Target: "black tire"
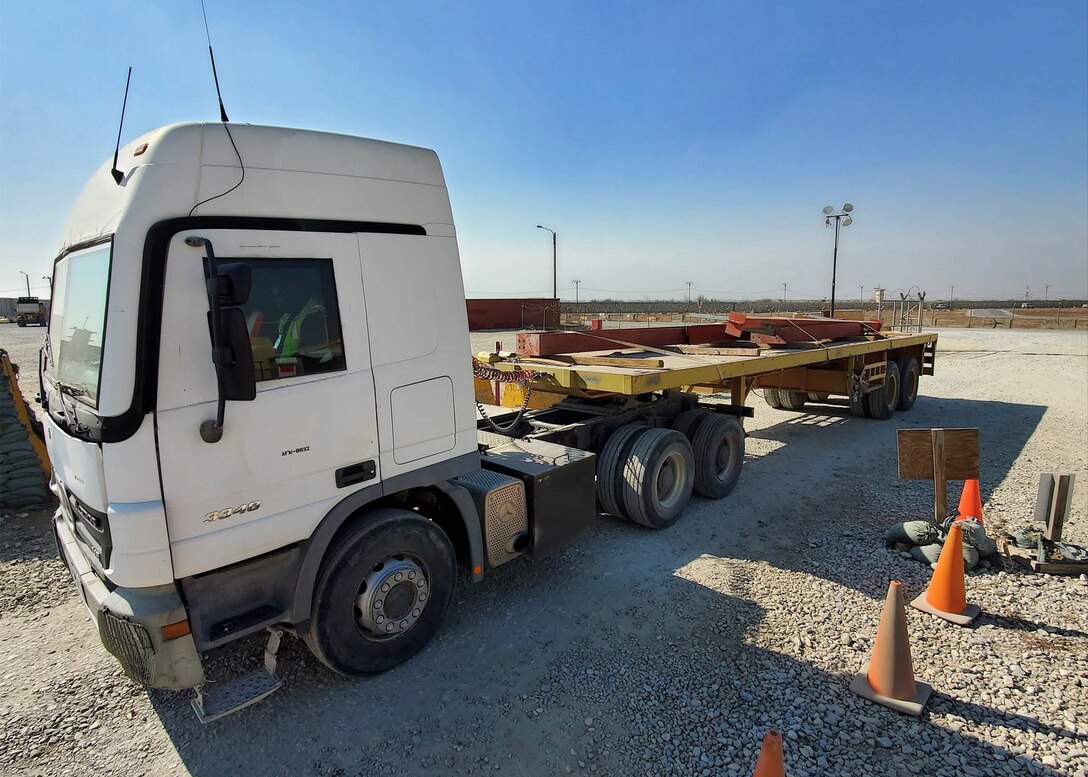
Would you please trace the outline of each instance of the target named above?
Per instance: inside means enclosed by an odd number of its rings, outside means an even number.
[[[807,393],[804,392],[780,389],[779,394],[783,409],[794,411],[798,411],[802,410],[808,398]]]
[[[825,402],[829,398],[830,394],[826,392],[808,392],[807,397],[809,401],[818,402]]]
[[[868,417],[868,404],[866,395],[862,393],[859,385],[852,385],[849,396],[850,410],[852,415],[859,418]]]
[[[900,389],[897,409],[907,411],[913,407],[918,395],[920,376],[919,362],[913,357],[908,356],[898,360],[898,364],[900,383]]]
[[[898,403],[900,390],[900,378],[898,364],[893,361],[887,361],[884,384],[866,394],[866,406],[870,417],[877,420],[886,420],[891,418],[894,413]]]
[[[691,410],[680,413],[673,424],[672,429],[682,434],[694,445],[694,436],[697,430],[707,418],[711,417],[711,413],[704,410]]]
[[[739,421],[735,417],[715,415],[700,426],[696,433],[693,443],[695,462],[694,490],[701,495],[713,499],[720,499],[728,495],[734,488],[740,476],[744,461],[745,445],[745,434]]]
[[[646,430],[645,426],[631,424],[622,427],[612,434],[601,451],[598,461],[596,490],[598,502],[603,512],[621,518],[626,518],[622,498],[616,484],[622,480],[623,466],[636,435]]]
[[[22,320],[17,320],[17,326],[22,328],[26,326],[26,322]]]
[[[683,435],[673,430],[653,428],[638,436],[626,459],[620,486],[627,518],[653,529],[664,529],[675,522],[690,499],[694,483],[694,457],[691,444]]]
[[[369,514],[363,523],[337,543],[324,560],[315,589],[310,628],[304,638],[314,655],[331,670],[346,676],[358,676],[387,671],[417,654],[436,635],[452,604],[456,582],[455,554],[449,539],[438,526],[415,512],[384,507]],[[396,620],[399,633],[384,635],[365,626],[359,603],[368,591],[384,590],[381,586],[390,586],[377,612],[394,613],[384,621],[386,629]],[[408,569],[393,582],[393,571],[404,564],[416,567],[410,582]],[[384,573],[390,575],[388,583],[380,576]],[[399,628],[413,618],[408,627]]]
[[[763,395],[767,405],[775,409],[784,409],[783,406],[779,390],[772,388],[763,388]]]

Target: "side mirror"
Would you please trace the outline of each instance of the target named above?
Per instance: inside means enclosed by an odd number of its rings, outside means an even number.
[[[200,435],[205,442],[216,443],[223,437],[223,418],[226,401],[253,401],[256,396],[255,375],[252,352],[247,323],[243,311],[237,307],[226,307],[208,313],[214,340],[212,358],[216,371],[218,387],[218,408],[216,420],[203,422],[200,427]]]
[[[245,304],[249,298],[251,290],[252,270],[248,264],[238,263],[227,263],[217,265],[214,276],[207,279],[207,289],[209,297],[215,296],[221,306],[236,306]]]
[[[248,329],[243,311],[238,307],[248,300],[251,288],[251,268],[243,263],[217,263],[211,241],[201,236],[188,236],[184,241],[187,246],[194,248],[203,247],[206,252],[206,287],[209,303],[209,321],[212,337],[212,360],[215,367],[218,391],[216,418],[201,423],[199,430],[202,439],[208,443],[215,443],[222,439],[226,400],[248,401],[256,398],[255,375]]]
[[[251,342],[245,315],[239,307],[221,309],[220,332],[223,340],[222,349],[224,364],[220,362],[224,399],[236,401],[253,401],[256,396],[255,377]],[[217,358],[221,349],[217,347]]]

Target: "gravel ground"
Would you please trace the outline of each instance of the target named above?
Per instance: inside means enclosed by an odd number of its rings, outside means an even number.
[[[942,331],[937,377],[924,379],[916,408],[885,423],[850,418],[845,408],[824,406],[797,413],[771,410],[756,399],[745,470],[735,494],[720,503],[696,498],[679,524],[661,534],[605,517],[597,534],[542,563],[515,562],[458,591],[456,607],[438,639],[414,661],[364,682],[343,680],[323,670],[296,640],[287,640],[279,655],[285,688],[264,703],[202,728],[183,694],[142,691],[126,680],[95,636],[49,540],[45,515],[3,516],[0,544],[0,772],[18,775],[244,774],[325,775],[477,774],[750,775],[763,731],[772,725],[784,731],[787,773],[798,775],[1088,775],[1088,588],[1077,578],[1044,577],[994,569],[970,574],[967,597],[985,612],[971,629],[956,627],[912,610],[907,611],[916,675],[935,688],[922,719],[905,717],[852,696],[845,686],[868,657],[889,577],[902,580],[910,597],[924,589],[930,570],[883,547],[882,534],[892,522],[926,516],[932,500],[929,484],[896,479],[895,428],[907,426],[980,426],[983,494],[989,530],[1030,521],[1040,471],[1075,472],[1079,480],[1066,538],[1088,544],[1088,334],[1075,332]],[[4,326],[0,344],[31,366],[37,349],[14,342],[37,333]],[[225,672],[255,660],[262,645],[250,642],[216,665]],[[509,333],[474,335],[474,351],[487,349]]]

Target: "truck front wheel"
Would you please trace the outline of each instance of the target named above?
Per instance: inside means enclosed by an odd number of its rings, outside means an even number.
[[[383,672],[411,658],[423,648],[437,632],[451,607],[456,579],[455,555],[449,539],[437,525],[416,513],[397,509],[379,509],[370,514],[365,522],[341,540],[325,560],[315,589],[310,630],[304,638],[314,655],[329,668],[343,675],[356,676]]]

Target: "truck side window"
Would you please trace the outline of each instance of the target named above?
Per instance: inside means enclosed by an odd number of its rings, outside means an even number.
[[[252,268],[252,286],[249,301],[242,307],[249,328],[257,381],[267,381],[346,369],[332,259],[234,259],[230,262],[244,262]]]

